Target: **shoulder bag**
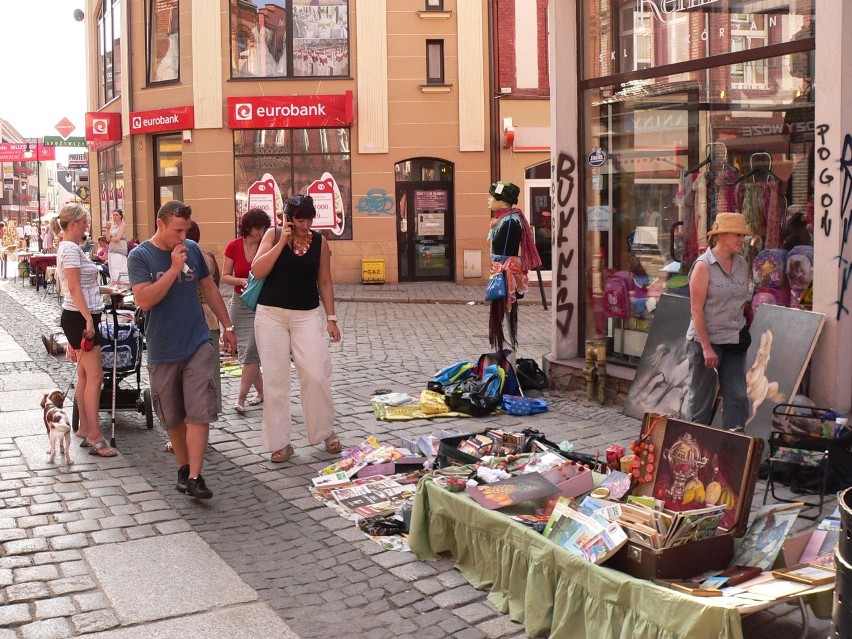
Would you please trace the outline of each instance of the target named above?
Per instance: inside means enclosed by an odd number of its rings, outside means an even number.
[[[486,287],[485,296],[485,301],[493,301],[505,298],[508,293],[505,273],[502,269],[502,262],[501,265],[501,270],[493,274],[490,278]],[[507,228],[503,252],[501,257],[505,258],[510,233],[510,229]]]
[[[240,296],[240,299],[250,310],[255,311],[258,303],[259,297],[265,282],[265,278],[256,278],[251,271],[250,271],[247,285]],[[281,231],[281,227],[276,227],[275,232],[275,240],[273,246],[277,244],[280,239]]]

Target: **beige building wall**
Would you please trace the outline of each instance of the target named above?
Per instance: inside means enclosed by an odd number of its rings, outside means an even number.
[[[183,145],[183,193],[202,229],[202,243],[220,257],[226,243],[236,236],[234,191],[233,132],[227,128],[226,104],[229,97],[270,95],[354,93],[356,108],[351,134],[351,164],[353,241],[331,241],[333,278],[339,283],[361,281],[361,259],[385,258],[387,282],[398,281],[396,211],[376,217],[358,211],[358,200],[377,188],[394,197],[394,164],[416,157],[439,158],[455,166],[455,280],[463,281],[463,250],[472,248],[482,250],[482,271],[487,274],[489,213],[486,204],[490,176],[487,103],[483,97],[481,113],[469,113],[475,95],[485,96],[488,68],[487,0],[465,0],[462,11],[478,32],[470,35],[470,23],[461,24],[456,1],[446,0],[444,13],[425,12],[423,0],[350,0],[350,79],[252,80],[230,78],[229,0],[218,0],[218,10],[192,2],[180,2],[180,82],[147,87],[144,2],[123,0],[126,32],[123,69],[127,91],[100,110],[123,111],[124,135],[121,148],[125,174],[126,212],[129,227],[135,227],[140,240],[154,233],[154,151],[152,135],[127,135],[129,112],[193,105],[197,124],[190,142]],[[384,5],[387,85],[366,96],[359,95],[381,81],[381,74],[372,74],[361,84],[358,77],[359,33],[383,33],[382,25],[358,25],[360,10],[371,22]],[[426,86],[425,39],[444,38],[446,87]],[[98,1],[86,0],[88,51],[96,52]],[[479,69],[463,63],[460,82],[459,43],[481,59]],[[372,139],[387,140],[376,149],[360,149],[362,121]],[[92,192],[99,190],[96,153],[92,153]],[[98,111],[97,86],[90,82],[90,111]],[[96,55],[90,53],[89,78],[98,78]],[[376,56],[376,44],[364,44],[365,56]],[[362,104],[371,111],[363,120],[358,108]],[[93,200],[93,216],[99,218],[99,201]],[[387,125],[382,124],[381,111],[385,110]],[[462,110],[459,96],[466,96]],[[210,106],[218,103],[218,115]]]

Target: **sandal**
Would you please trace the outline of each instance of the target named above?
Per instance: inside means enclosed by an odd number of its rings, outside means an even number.
[[[274,463],[284,463],[288,461],[291,456],[294,452],[294,449],[292,445],[288,445],[284,448],[276,451],[271,454],[270,461]]]
[[[325,446],[325,452],[332,454],[336,454],[340,453],[342,449],[342,445],[338,437],[334,434],[333,434],[324,440]]]
[[[235,403],[233,407],[234,411],[242,415],[243,415],[245,411],[244,406],[238,403]]]
[[[109,446],[105,439],[103,439],[91,446],[89,453],[91,456],[108,457],[115,457],[119,454],[117,451]]]
[[[261,397],[255,397],[253,398],[248,400],[246,403],[247,406],[255,406],[259,405],[263,403],[263,398]]]

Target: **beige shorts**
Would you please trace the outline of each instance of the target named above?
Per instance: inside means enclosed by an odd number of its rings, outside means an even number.
[[[204,342],[189,359],[182,362],[163,364],[149,364],[148,368],[153,406],[163,429],[168,430],[185,422],[197,424],[209,424],[218,420],[218,401],[216,387],[212,372],[218,353],[211,342]]]

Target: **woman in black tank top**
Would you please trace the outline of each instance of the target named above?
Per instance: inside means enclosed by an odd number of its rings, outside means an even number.
[[[340,453],[341,444],[334,432],[334,410],[331,392],[331,359],[325,335],[337,343],[341,336],[336,317],[330,267],[330,250],[325,237],[311,229],[316,213],[311,196],[295,196],[288,201],[285,208],[285,222],[280,232],[270,228],[262,240],[252,264],[253,276],[266,279],[258,301],[255,319],[255,336],[264,376],[265,396],[263,407],[262,436],[264,445],[271,451],[271,462],[286,462],[294,451],[291,439],[290,388],[290,361],[294,362],[300,386],[300,396],[309,444],[314,445],[324,442],[326,451],[333,454]]]

